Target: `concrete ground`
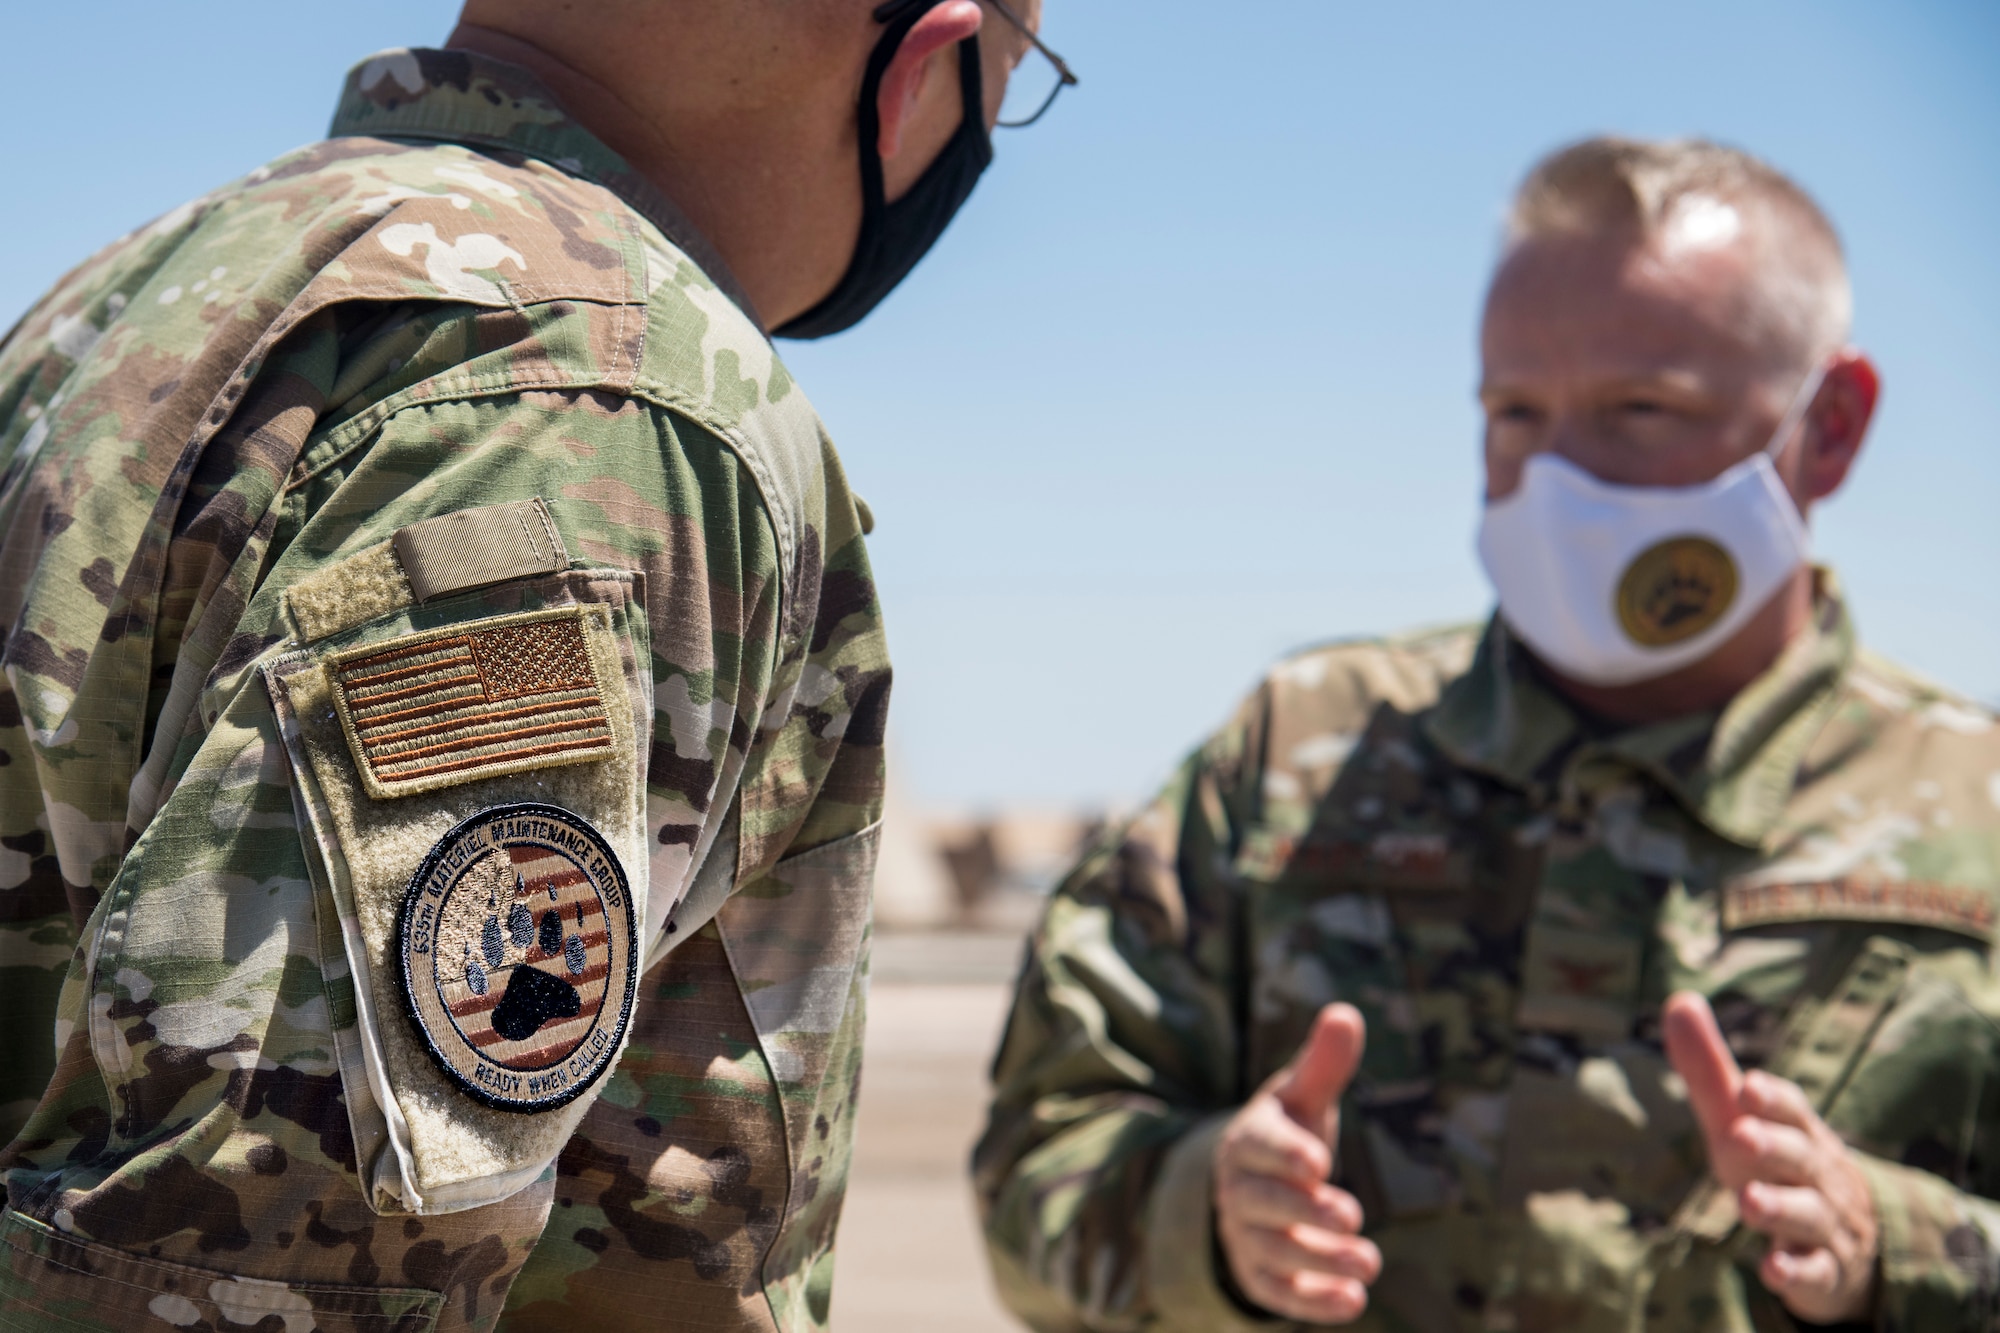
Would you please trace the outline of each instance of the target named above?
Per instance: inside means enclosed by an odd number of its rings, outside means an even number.
[[[1006,1333],[1018,1329],[991,1295],[966,1172],[970,1146],[983,1125],[986,1072],[1004,1016],[1019,940],[1018,935],[885,935],[876,942],[856,1155],[839,1236],[832,1313],[833,1333]]]

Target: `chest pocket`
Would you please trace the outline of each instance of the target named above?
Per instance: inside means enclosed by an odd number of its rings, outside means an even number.
[[[1982,962],[1964,948],[1928,955],[1901,941],[1878,935],[1869,939],[1837,990],[1825,1000],[1807,1004],[1790,1026],[1773,1068],[1799,1083],[1835,1130],[1860,1150],[1936,1174],[1960,1187],[1986,1192],[1990,1152],[1981,1104],[1990,1100],[2000,1059],[2000,1034],[1967,992],[1986,972]]]
[[[1247,1085],[1253,1086],[1292,1058],[1320,1007],[1338,1001],[1354,1004],[1368,1023],[1366,1051],[1345,1103],[1337,1175],[1373,1219],[1432,1214],[1462,1202],[1467,1178],[1479,1178],[1490,1167],[1504,1111],[1504,1059],[1495,1064],[1511,1019],[1512,985],[1501,972],[1512,951],[1492,947],[1491,895],[1478,892],[1475,851],[1442,829],[1406,828],[1353,838],[1291,838],[1264,828],[1247,837],[1234,869],[1246,892],[1251,979]]]
[[[1747,877],[1724,887],[1722,910],[1726,930],[1792,929],[1814,940],[1815,952],[1853,953],[1853,961],[1824,999],[1803,1000],[1788,1020],[1772,1069],[1798,1082],[1834,1129],[1863,1151],[1937,1174],[1963,1187],[1977,1187],[1993,1152],[1982,1140],[1982,1104],[1990,1102],[2000,1047],[1990,955],[1997,914],[1990,893],[1956,884],[1842,877],[1797,884],[1766,875]]]

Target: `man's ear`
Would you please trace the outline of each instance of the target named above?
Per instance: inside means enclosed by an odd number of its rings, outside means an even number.
[[[982,12],[976,0],[946,0],[919,19],[904,37],[884,73],[878,91],[878,152],[885,161],[897,155],[935,64],[933,56],[956,49],[957,44],[977,34],[982,24]]]
[[[1882,389],[1879,371],[1865,354],[1849,347],[1834,357],[1807,417],[1807,439],[1800,466],[1799,486],[1809,503],[1829,498],[1843,485],[1859,453]]]

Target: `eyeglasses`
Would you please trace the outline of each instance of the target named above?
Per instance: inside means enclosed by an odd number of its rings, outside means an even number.
[[[1011,74],[997,125],[1004,128],[1019,128],[1034,124],[1048,111],[1064,87],[1078,85],[1079,79],[1060,55],[1047,46],[1005,0],[983,0],[1027,40],[1031,52],[1043,58],[1037,61],[1022,60]]]
[[[1029,47],[1012,72],[996,124],[1003,128],[1022,128],[1037,122],[1048,111],[1063,87],[1079,84],[1078,78],[1061,56],[1047,46],[1006,0],[983,0],[1025,39]],[[875,21],[886,25],[935,6],[940,0],[885,0],[872,11]],[[1025,59],[1030,52],[1043,58],[1031,64]]]

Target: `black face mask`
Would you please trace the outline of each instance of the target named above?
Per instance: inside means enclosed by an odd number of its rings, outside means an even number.
[[[869,59],[858,109],[864,215],[854,254],[842,279],[821,302],[773,331],[776,337],[814,339],[847,330],[869,314],[932,248],[969,196],[994,155],[985,122],[979,42],[975,36],[959,43],[963,108],[961,125],[925,173],[904,196],[893,203],[886,201],[879,147],[879,93],[882,79],[901,42],[918,20],[943,0],[893,0],[876,11],[877,18],[886,18],[887,28]]]

